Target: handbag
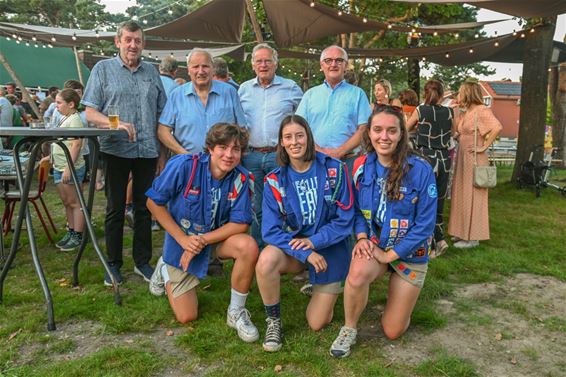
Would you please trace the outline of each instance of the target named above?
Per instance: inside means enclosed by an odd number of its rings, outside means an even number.
[[[473,179],[473,183],[475,187],[480,188],[492,188],[496,186],[497,182],[497,168],[491,161],[489,166],[478,166],[477,161],[477,113],[476,113],[474,125],[474,158]],[[490,147],[493,148],[493,145]]]

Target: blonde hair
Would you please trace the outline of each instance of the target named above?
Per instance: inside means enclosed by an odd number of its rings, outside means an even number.
[[[481,88],[479,84],[475,82],[468,81],[463,83],[460,87],[459,92],[459,102],[462,107],[467,108],[473,105],[480,105],[484,104],[483,99]]]

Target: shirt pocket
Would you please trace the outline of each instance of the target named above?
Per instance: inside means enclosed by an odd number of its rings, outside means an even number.
[[[291,232],[295,232],[300,229],[299,228],[299,224],[297,216],[294,211],[287,211],[286,215],[284,217],[284,231],[291,233]]]
[[[417,189],[408,189],[407,192],[401,192],[399,195],[399,200],[395,202],[396,212],[401,215],[405,218],[413,219],[416,211],[416,207],[419,199]]]
[[[204,223],[203,219],[201,215],[203,207],[200,198],[200,194],[194,194],[190,193],[184,200],[184,216],[190,223],[190,229],[197,233],[201,233],[203,229],[198,228],[204,228]]]

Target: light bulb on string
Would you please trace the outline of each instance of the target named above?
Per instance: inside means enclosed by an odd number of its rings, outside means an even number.
[[[363,19],[364,24],[365,23],[369,22],[368,21],[368,20],[365,16]]]
[[[471,54],[475,53],[474,52],[474,51],[471,47],[469,50],[470,55]]]
[[[390,24],[388,24],[387,27],[388,29],[392,29],[392,25]]]
[[[39,46],[36,42],[34,46],[36,48],[38,48]]]
[[[48,45],[49,48],[53,48],[53,46],[50,42]]]
[[[10,37],[6,37],[6,40],[9,41],[12,39]]]
[[[448,53],[446,53],[445,56],[445,58],[448,58],[446,59],[450,58],[450,54]]]
[[[512,35],[515,36],[517,35],[517,33],[514,29]]]
[[[309,5],[311,6],[309,7],[315,7],[315,2],[313,1],[311,1]]]
[[[35,35],[34,36],[33,34],[32,39],[34,42],[38,40],[37,39]]]
[[[436,31],[434,31],[433,34],[433,36],[438,36],[438,32]]]
[[[21,36],[18,36],[17,40],[18,38],[18,41],[22,42],[21,41],[23,40]]]
[[[340,9],[338,12],[338,16],[342,16],[343,13]]]
[[[457,33],[453,36],[457,39],[459,38],[459,33]]]
[[[20,44],[20,41],[16,39],[15,42],[16,40],[16,44]]]
[[[52,35],[51,40],[52,42],[56,42],[56,39],[54,35]]]
[[[75,32],[72,37],[72,40],[75,41],[77,40],[77,37]]]
[[[47,47],[44,43],[42,46],[42,48],[46,48]]]
[[[12,37],[13,39],[17,39],[17,35],[16,34],[12,34]]]
[[[479,38],[479,34],[477,32],[474,36],[474,38],[477,38],[475,39]]]
[[[137,15],[133,15],[132,18],[133,21],[137,21],[138,20],[138,16]]]
[[[100,36],[98,29],[96,31],[95,29],[95,34],[96,38],[99,38]]]
[[[532,27],[530,30],[531,33],[534,33],[535,31],[534,27],[533,29]]]
[[[494,44],[495,47],[499,47],[499,43],[497,40]]]
[[[143,19],[142,22],[145,26],[148,22],[147,19]]]
[[[172,15],[173,13],[173,9],[169,8],[170,9],[166,12],[170,14],[168,15]]]
[[[30,46],[29,42],[25,41],[27,42],[25,43],[26,47],[29,47]]]

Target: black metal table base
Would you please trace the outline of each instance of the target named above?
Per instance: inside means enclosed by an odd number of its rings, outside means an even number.
[[[61,135],[61,132],[53,132],[49,136],[47,132],[43,135],[32,136],[26,135],[14,146],[14,159],[18,182],[21,192],[21,200],[18,217],[16,221],[11,247],[0,274],[0,302],[2,302],[4,281],[15,258],[22,228],[23,221],[25,216],[26,225],[34,267],[38,276],[46,301],[48,321],[47,329],[51,331],[56,329],[52,297],[39,259],[28,203],[28,197],[35,169],[28,169],[24,178],[19,157],[19,149],[24,143],[32,141],[33,145],[29,162],[37,161],[43,142],[55,141],[64,151],[81,208],[85,218],[85,222],[88,232],[84,232],[83,240],[73,266],[73,286],[78,285],[78,268],[80,260],[90,237],[94,248],[105,270],[112,279],[115,303],[121,306],[121,297],[119,291],[118,284],[110,270],[109,266],[98,244],[94,228],[91,221],[91,212],[93,204],[96,179],[90,179],[88,203],[86,203],[81,190],[81,182],[78,181],[73,162],[68,149],[61,139],[76,137],[85,137],[89,142],[91,150],[92,165],[92,171],[96,172],[98,162],[99,144],[97,140],[98,135],[92,132],[88,135],[82,135],[75,132]]]

